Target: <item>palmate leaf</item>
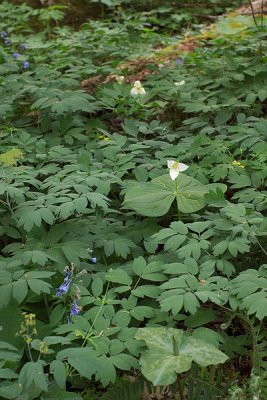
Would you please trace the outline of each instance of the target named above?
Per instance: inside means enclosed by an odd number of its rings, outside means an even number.
[[[174,383],[178,374],[190,370],[193,361],[203,367],[210,365],[216,365],[220,363],[224,363],[228,357],[214,346],[204,341],[184,334],[182,330],[170,328],[161,327],[157,328],[139,328],[135,336],[136,340],[142,340],[146,343],[148,350],[142,354],[140,360],[141,370],[144,376],[155,385],[168,385]]]
[[[178,178],[173,182],[168,175],[158,177],[147,183],[129,184],[125,191],[125,196],[124,207],[132,209],[142,215],[153,217],[161,216],[167,213],[175,199],[176,199],[178,210],[184,213],[192,213],[197,211],[204,207],[206,204],[204,197],[210,190],[220,186],[221,191],[226,191],[226,186],[222,184],[218,184],[204,185],[195,179],[184,174],[179,174]]]
[[[40,360],[36,362],[27,362],[22,368],[20,372],[19,378],[19,382],[25,389],[29,389],[31,386],[33,384],[42,391],[47,391],[48,389],[48,384],[47,377],[44,373],[43,368],[45,364],[45,362],[41,360]]]

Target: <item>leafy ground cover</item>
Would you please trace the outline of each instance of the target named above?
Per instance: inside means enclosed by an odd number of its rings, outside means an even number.
[[[267,89],[266,21],[263,1],[254,10],[252,2],[242,8],[242,14],[230,11],[214,20],[214,16],[227,10],[228,2],[207,2],[205,12],[191,3],[181,9],[178,4],[155,5],[119,1],[101,2],[102,18],[90,19],[75,30],[63,23],[65,9],[62,4],[33,8],[26,4],[16,5],[6,2],[0,3],[0,89],[1,93],[0,206],[0,286],[0,399],[166,400],[267,399],[266,375],[267,255],[266,189],[267,133],[266,110]]]

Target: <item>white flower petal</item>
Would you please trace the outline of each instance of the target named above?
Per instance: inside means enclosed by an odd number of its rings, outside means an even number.
[[[122,84],[123,80],[124,80],[124,76],[116,76],[115,78],[118,83],[121,84]]]
[[[180,172],[176,169],[172,169],[172,167],[169,172],[170,174],[170,176],[173,181],[178,177],[179,173]]]
[[[139,88],[143,87],[142,86],[141,82],[139,80],[134,82],[134,87]]]
[[[177,178],[180,172],[184,171],[188,168],[189,168],[186,164],[182,163],[181,163],[178,161],[171,160],[167,160],[167,165],[169,169],[170,176],[173,181]]]
[[[143,95],[146,94],[145,90],[142,86],[139,90],[139,94]]]
[[[181,86],[185,84],[185,80],[181,80],[183,81],[175,82],[174,85],[177,86]]]
[[[188,166],[187,165],[180,162],[179,163],[179,167],[178,167],[180,172],[184,171],[190,167]]]
[[[131,95],[134,96],[135,96],[139,94],[139,92],[138,88],[134,87],[133,87],[130,92]]]

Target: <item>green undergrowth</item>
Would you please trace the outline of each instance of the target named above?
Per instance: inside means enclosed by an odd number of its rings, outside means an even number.
[[[167,6],[163,17],[162,7],[149,11],[123,12],[118,20],[118,8],[104,9],[109,18],[88,21],[75,31],[63,23],[65,8],[55,6],[34,9],[26,5],[16,6],[4,1],[0,6],[0,12],[4,17],[0,22],[0,118],[0,214],[0,399],[144,400],[161,398],[165,400],[266,399],[267,231],[266,213],[267,129],[266,19],[260,16],[253,22],[252,16],[221,16],[209,33],[202,32],[203,19],[189,18],[190,26],[186,26],[183,18],[172,19],[173,27],[168,26],[168,18],[179,15],[178,9]],[[198,35],[198,45],[193,52],[180,52],[170,61],[162,49],[177,43],[192,31]],[[183,165],[169,162],[178,161],[189,167],[171,180],[172,165],[179,169]],[[143,68],[136,69],[141,58],[150,59]],[[158,21],[152,21],[151,15],[157,15]],[[214,1],[207,4],[213,11]],[[170,31],[180,33],[170,37]]]

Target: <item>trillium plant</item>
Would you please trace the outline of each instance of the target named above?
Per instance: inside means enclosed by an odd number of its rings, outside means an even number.
[[[183,86],[185,84],[185,80],[180,80],[182,81],[175,82],[174,85],[177,86]]]
[[[118,76],[117,74],[115,78],[116,80],[119,84],[122,84],[124,80],[124,76],[122,75]]]
[[[139,81],[135,81],[134,85],[130,92],[131,95],[133,96],[142,95],[146,94],[145,90],[142,85],[140,81],[138,80]]]
[[[169,173],[172,180],[173,181],[178,177],[179,173],[184,171],[189,168],[187,165],[178,161],[171,160],[167,160],[167,165],[169,169]]]

